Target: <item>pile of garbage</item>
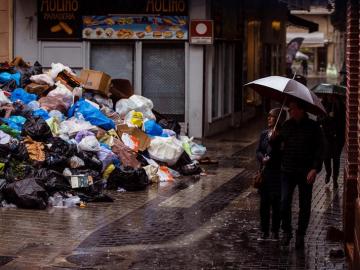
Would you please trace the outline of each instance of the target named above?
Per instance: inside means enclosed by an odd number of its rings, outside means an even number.
[[[111,78],[103,72],[83,70],[79,78],[69,67],[59,63],[52,64],[50,70],[45,71],[37,61],[31,66],[20,58],[16,58],[10,63],[0,63],[0,206],[7,207],[15,206],[23,208],[44,209],[48,206],[60,207],[81,206],[88,202],[112,202],[112,198],[103,193],[104,189],[132,191],[143,190],[150,184],[165,181],[171,181],[181,175],[199,174],[201,170],[197,161],[206,153],[206,148],[193,142],[191,138],[180,135],[181,127],[176,120],[167,118],[154,110],[152,101],[142,96],[126,93],[109,82]]]

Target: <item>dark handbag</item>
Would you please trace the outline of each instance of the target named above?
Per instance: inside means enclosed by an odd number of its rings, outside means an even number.
[[[253,182],[253,187],[257,189],[259,189],[261,187],[263,180],[263,169],[262,169],[258,171],[257,171],[254,177]]]

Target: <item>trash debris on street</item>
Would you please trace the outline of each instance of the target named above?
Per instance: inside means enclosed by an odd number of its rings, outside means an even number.
[[[35,62],[32,66],[24,61],[20,56],[10,63],[0,63],[0,206],[8,207],[14,205],[21,208],[44,209],[48,206],[62,208],[77,206],[83,208],[90,202],[113,202],[111,198],[104,193],[106,189],[122,191],[135,191],[144,190],[149,184],[170,181],[182,175],[200,175],[202,171],[198,164],[216,163],[208,158],[203,158],[207,148],[194,142],[192,138],[180,135],[181,127],[176,120],[168,118],[154,110],[152,101],[142,96],[133,94],[130,83],[122,79],[113,79],[102,71],[82,70],[79,77],[68,67],[60,63],[53,63],[50,70],[44,70],[40,63]]]

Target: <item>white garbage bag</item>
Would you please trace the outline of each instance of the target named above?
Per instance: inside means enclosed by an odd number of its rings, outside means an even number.
[[[69,67],[64,65],[60,63],[53,63],[51,64],[51,68],[48,72],[48,75],[54,80],[55,80],[59,73],[65,70],[71,74],[72,75],[76,76]]]
[[[12,103],[8,97],[6,96],[5,95],[3,91],[1,89],[0,91],[0,103],[1,107],[3,105]]]
[[[78,149],[82,151],[87,151],[96,152],[100,151],[100,144],[96,138],[95,136],[87,136],[83,138],[78,145]]]
[[[40,74],[36,75],[32,75],[30,78],[31,81],[42,85],[46,85],[53,86],[55,83],[53,79],[47,74]]]
[[[182,146],[182,142],[177,139],[178,138],[172,137],[155,137],[155,138],[151,140],[150,146],[148,150],[150,157],[154,159],[160,161],[165,162],[170,166],[175,164],[178,160],[184,150]]]
[[[50,97],[55,97],[60,98],[63,100],[67,107],[68,108],[72,105],[73,101],[73,95],[71,91],[64,85],[60,82],[58,80],[55,85],[57,86],[54,90],[50,91],[47,96]]]

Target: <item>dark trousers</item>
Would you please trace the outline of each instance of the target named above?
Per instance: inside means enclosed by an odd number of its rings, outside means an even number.
[[[281,199],[281,208],[282,228],[285,233],[292,234],[292,204],[293,194],[296,186],[298,186],[299,200],[299,211],[298,222],[297,235],[305,235],[310,219],[311,209],[312,189],[313,185],[307,184],[306,179],[307,174],[295,174],[283,173],[281,181],[282,194]]]
[[[281,200],[280,189],[278,193],[268,190],[270,189],[265,187],[260,190],[260,209],[261,227],[261,231],[265,233],[269,233],[270,225],[270,211],[271,213],[271,231],[274,232],[278,232],[280,228],[280,198]]]
[[[339,175],[340,163],[340,158],[343,146],[344,145],[334,142],[333,143],[331,153],[330,153],[325,157],[324,162],[326,173],[329,178],[332,174],[333,176],[334,181],[335,183]],[[331,160],[332,162],[334,164],[331,164]]]

